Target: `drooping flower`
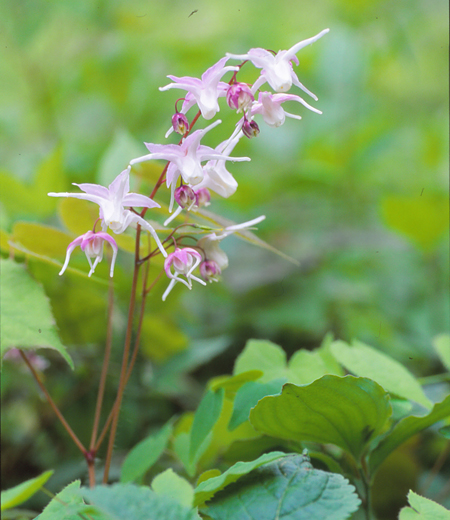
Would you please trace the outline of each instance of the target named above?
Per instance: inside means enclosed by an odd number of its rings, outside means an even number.
[[[81,184],[72,183],[80,188],[84,193],[49,193],[48,195],[54,197],[71,197],[90,201],[99,205],[100,209],[100,218],[102,221],[102,230],[105,231],[108,227],[116,234],[121,234],[132,224],[137,224],[151,233],[156,243],[162,254],[166,257],[167,254],[152,226],[144,219],[139,215],[125,208],[126,207],[138,207],[151,208],[160,207],[160,205],[148,197],[137,193],[130,193],[129,177],[130,169],[130,165],[126,170],[122,171],[107,188],[101,185],[85,183]]]
[[[130,165],[132,165],[149,160],[165,160],[170,161],[166,175],[166,182],[168,187],[171,187],[171,199],[169,211],[172,211],[174,198],[174,193],[177,181],[180,175],[185,183],[194,186],[200,184],[204,177],[204,171],[202,167],[201,162],[209,160],[234,161],[249,161],[251,158],[244,157],[240,158],[228,156],[215,150],[208,146],[201,145],[200,142],[204,135],[222,121],[218,120],[206,128],[194,132],[184,139],[180,145],[170,144],[166,145],[147,143],[145,145],[151,153],[130,161]]]
[[[233,233],[247,230],[265,219],[264,215],[240,224],[228,226],[218,233],[214,232],[204,236],[198,242],[198,246],[204,253],[204,261],[213,262],[218,270],[221,271],[228,267],[228,258],[225,252],[220,247],[220,241]]]
[[[249,86],[245,83],[238,83],[240,82],[230,85],[227,91],[227,102],[229,107],[233,109],[237,110],[238,113],[245,109],[249,107],[254,100],[254,96]]]
[[[247,54],[238,55],[226,53],[228,58],[251,61],[255,67],[262,69],[260,76],[254,84],[251,91],[254,93],[266,82],[277,92],[287,92],[293,84],[299,87],[317,101],[317,97],[305,87],[299,80],[292,67],[292,62],[298,65],[298,59],[295,54],[306,46],[316,41],[330,31],[327,28],[315,36],[311,38],[301,41],[289,49],[281,51],[274,55],[267,50],[260,48],[254,48],[249,50]]]
[[[290,94],[272,94],[268,92],[259,92],[258,102],[254,103],[251,109],[251,115],[257,114],[261,114],[266,124],[272,127],[277,127],[282,125],[285,121],[286,116],[295,119],[301,119],[301,116],[296,115],[286,112],[281,106],[281,104],[287,101],[296,101],[302,104],[309,109],[319,114],[323,113],[310,105],[299,96]]]
[[[243,119],[242,127],[242,131],[245,136],[250,139],[259,135],[260,131],[258,124],[253,120],[251,118],[250,120],[245,117]]]
[[[196,102],[205,120],[209,120],[213,118],[220,109],[218,103],[218,98],[225,96],[229,85],[219,80],[229,71],[238,71],[240,67],[228,66],[225,65],[229,58],[225,57],[204,72],[201,79],[190,77],[177,77],[172,75],[166,76],[174,82],[159,88],[160,92],[174,88],[182,89],[187,91],[182,107],[181,111],[184,115]]]
[[[187,117],[183,114],[179,112],[176,112],[172,117],[172,124],[173,130],[177,133],[181,135],[183,135],[189,130],[190,126]]]
[[[110,269],[110,277],[113,276],[115,261],[117,256],[118,248],[117,244],[113,237],[104,232],[98,232],[88,231],[88,232],[78,237],[70,243],[67,249],[65,261],[59,275],[62,275],[65,271],[68,265],[72,252],[78,245],[86,256],[90,266],[89,278],[93,274],[98,263],[102,260],[104,244],[105,241],[111,245],[113,252]],[[95,258],[94,262],[91,261]]]
[[[202,260],[201,254],[193,248],[185,248],[181,249],[177,247],[173,253],[169,254],[164,263],[165,272],[171,280],[167,288],[162,297],[163,302],[177,282],[180,282],[190,289],[192,288],[192,280],[196,281],[203,285],[207,285],[205,282],[192,274]],[[184,280],[181,276],[185,276]]]
[[[205,281],[211,282],[215,281],[215,282],[219,281],[217,277],[221,275],[221,270],[217,263],[211,260],[208,260],[201,262],[199,267],[200,273],[202,277]]]

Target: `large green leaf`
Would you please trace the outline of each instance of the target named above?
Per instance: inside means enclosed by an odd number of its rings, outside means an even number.
[[[189,507],[193,506],[194,491],[192,485],[186,480],[178,475],[170,468],[165,471],[157,475],[153,480],[151,486],[156,493],[167,496],[178,502],[182,505]]]
[[[250,381],[239,388],[234,399],[233,406],[233,412],[228,426],[229,430],[233,430],[243,423],[248,420],[250,411],[258,402],[261,398],[271,395],[279,394],[283,385],[286,381],[286,379],[277,379],[267,383],[261,383],[254,381]]]
[[[165,495],[156,493],[148,487],[139,487],[132,484],[117,484],[110,486],[98,486],[93,489],[82,489],[82,496],[101,511],[107,514],[114,520],[140,520],[147,519],[170,520],[198,520],[198,514],[193,508],[187,507]]]
[[[221,413],[224,399],[224,388],[220,388],[216,391],[208,391],[203,398],[195,414],[190,435],[190,441],[189,456],[191,464],[195,460],[200,449],[203,443],[212,430],[218,419]]]
[[[214,497],[205,509],[205,513],[214,520],[343,520],[347,518],[358,509],[360,502],[352,485],[341,475],[314,469],[302,456],[296,455],[281,459],[258,468],[229,486]]]
[[[271,436],[296,441],[307,441],[336,444],[359,459],[371,440],[385,429],[392,411],[388,394],[376,383],[369,379],[350,376],[341,377],[329,375],[321,378],[308,385],[300,386],[285,384],[281,395],[264,397],[250,413],[250,421],[256,430]]]
[[[400,511],[399,520],[450,520],[450,511],[439,504],[427,498],[421,496],[411,491],[408,493],[408,500],[411,507],[405,507]]]
[[[400,397],[413,400],[431,410],[432,404],[425,395],[420,384],[412,374],[401,364],[385,354],[358,341],[353,342],[351,347],[343,341],[336,341],[331,346],[331,351],[338,361],[348,370],[357,376],[366,377],[374,380],[388,391]]]
[[[170,436],[172,432],[172,422],[169,422],[160,430],[156,433],[151,435],[137,444],[127,455],[122,466],[120,480],[123,483],[135,481],[141,478],[151,467],[158,459],[161,455],[166,447]]]
[[[40,348],[49,348],[58,351],[73,369],[73,363],[64,346],[59,339],[49,301],[42,288],[28,273],[23,266],[16,263],[11,260],[1,260],[1,275],[1,355],[13,348],[17,348],[34,350]]]
[[[194,491],[194,505],[200,505],[211,499],[214,495],[230,484],[259,467],[265,464],[281,458],[286,455],[282,452],[271,452],[260,456],[260,457],[253,461],[247,462],[238,462],[222,474],[213,477],[203,481],[198,484]]]
[[[376,470],[389,454],[409,438],[432,425],[442,420],[450,417],[450,395],[440,403],[437,403],[429,414],[421,417],[415,416],[410,416],[400,421],[386,436],[378,445],[371,454],[369,460],[369,464],[371,472],[377,471]]]
[[[15,507],[21,504],[37,492],[47,481],[54,472],[51,470],[45,472],[39,476],[24,482],[10,489],[1,492],[1,511]]]

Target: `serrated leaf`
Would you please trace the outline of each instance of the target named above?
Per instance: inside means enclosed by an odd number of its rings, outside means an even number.
[[[250,462],[238,462],[222,474],[213,477],[203,481],[198,484],[194,491],[194,505],[199,505],[204,503],[211,499],[214,495],[229,485],[255,469],[265,464],[281,458],[286,455],[282,452],[272,452],[270,453],[264,454],[255,460]]]
[[[250,413],[250,422],[256,430],[271,436],[294,441],[308,441],[335,444],[351,454],[358,460],[366,449],[370,441],[384,430],[392,411],[388,396],[384,389],[369,379],[350,376],[342,377],[327,375],[308,385],[300,386],[285,384],[281,395],[263,398]]]
[[[292,520],[344,520],[359,508],[360,502],[354,489],[343,476],[315,469],[299,455],[284,458],[258,468],[217,494],[204,510],[206,514],[214,520],[271,520],[275,519]]]
[[[433,338],[433,345],[441,360],[446,369],[450,371],[450,334],[441,334]]]
[[[53,469],[45,472],[39,476],[24,482],[10,489],[1,492],[1,511],[13,508],[23,503],[36,493],[47,481],[53,473]]]
[[[255,381],[251,381],[243,385],[237,392],[233,404],[233,411],[232,416],[228,425],[229,430],[231,431],[238,427],[241,424],[248,420],[250,411],[258,402],[261,398],[271,395],[279,394],[286,379],[282,378],[266,383],[260,383]]]
[[[123,483],[132,482],[141,478],[153,465],[159,458],[166,447],[173,428],[171,421],[156,433],[151,435],[137,444],[127,455],[122,466],[120,480]]]
[[[194,490],[191,484],[186,480],[178,475],[170,468],[165,471],[157,475],[153,480],[151,486],[153,490],[158,494],[167,496],[184,506],[189,507],[193,507]]]
[[[9,260],[1,260],[1,267],[2,275],[0,280],[1,288],[1,356],[10,349],[15,348],[35,350],[39,348],[49,348],[59,352],[73,369],[73,363],[64,346],[60,341],[51,309],[49,300],[42,287],[28,273],[23,266]]]
[[[141,520],[145,519],[172,520],[198,520],[198,514],[194,509],[183,506],[178,502],[166,496],[157,494],[148,487],[139,487],[132,484],[117,484],[110,486],[98,486],[93,489],[82,488],[82,496],[102,511],[106,513],[114,520]]]
[[[408,500],[411,507],[405,507],[400,511],[399,520],[450,520],[450,511],[439,504],[427,498],[421,496],[411,491],[408,493]]]
[[[401,397],[415,401],[427,408],[431,409],[432,403],[425,395],[420,384],[414,376],[401,364],[385,354],[358,341],[354,341],[351,346],[342,341],[335,341],[331,346],[331,351],[338,361],[348,370],[357,376],[370,378],[374,380],[389,392]]]
[[[195,460],[202,445],[213,428],[221,414],[224,398],[224,391],[222,387],[215,392],[209,390],[203,398],[195,414],[190,435],[190,441],[189,456],[191,463]]]
[[[409,438],[436,423],[442,420],[450,417],[450,396],[449,396],[441,402],[436,404],[428,415],[422,416],[410,416],[403,419],[393,428],[377,446],[370,455],[369,462],[369,466],[372,473],[374,473],[389,454]]]

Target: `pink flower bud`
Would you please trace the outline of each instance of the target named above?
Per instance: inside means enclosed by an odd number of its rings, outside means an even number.
[[[251,138],[256,137],[260,132],[259,127],[256,122],[252,120],[250,121],[249,122],[246,118],[245,120],[242,129],[243,132],[246,137]]]
[[[235,109],[239,112],[246,108],[254,101],[254,97],[248,85],[244,83],[234,83],[228,88],[227,93],[227,102],[230,108]]]
[[[209,192],[208,188],[200,188],[195,192],[196,200],[196,204],[198,207],[207,206],[209,205],[211,198],[210,192]]]
[[[203,279],[210,282],[214,281],[218,281],[217,278],[221,273],[221,270],[217,263],[213,261],[203,261],[199,267],[200,273]]]
[[[196,203],[197,199],[196,194],[191,187],[187,186],[186,184],[175,189],[174,197],[179,206],[183,208],[187,208],[188,210]]]
[[[172,124],[174,131],[181,135],[185,135],[185,134],[189,129],[190,126],[187,117],[183,114],[179,112],[177,112],[173,115],[172,120]]]

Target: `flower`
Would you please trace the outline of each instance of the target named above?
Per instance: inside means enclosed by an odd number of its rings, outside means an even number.
[[[62,275],[65,271],[69,262],[71,254],[75,248],[75,247],[80,246],[81,250],[85,253],[88,261],[91,268],[88,276],[90,277],[93,273],[98,263],[102,260],[104,243],[105,241],[109,243],[113,250],[113,255],[110,270],[110,277],[113,276],[115,262],[118,250],[117,244],[113,237],[103,232],[98,232],[88,231],[88,232],[78,237],[68,245],[65,261],[59,275]],[[94,263],[92,263],[92,258],[95,258]]]
[[[167,288],[162,297],[163,302],[177,282],[180,282],[190,289],[192,288],[192,279],[206,286],[206,283],[192,274],[203,258],[199,252],[192,248],[185,248],[181,249],[177,247],[173,253],[169,254],[164,263],[164,268],[167,275],[171,280]],[[185,276],[186,280],[180,277],[181,275]]]
[[[227,95],[226,95],[228,106],[233,109],[236,109],[238,113],[250,106],[254,100],[254,96],[248,85],[245,83],[235,83],[230,85],[227,91]]]
[[[314,94],[301,84],[292,67],[292,61],[298,65],[298,60],[295,54],[306,46],[315,42],[324,35],[329,32],[329,29],[325,29],[315,36],[311,38],[299,42],[288,50],[279,51],[275,56],[267,50],[260,48],[254,48],[249,50],[247,54],[239,55],[229,54],[225,55],[229,58],[251,61],[256,67],[262,69],[260,76],[254,84],[252,88],[254,94],[266,81],[277,92],[287,92],[293,84],[299,87],[314,99],[318,99]]]
[[[189,130],[190,126],[187,117],[183,114],[179,112],[176,112],[172,117],[172,124],[173,130],[177,133],[181,135],[183,135]]]
[[[211,147],[200,145],[200,141],[206,133],[222,122],[218,120],[204,129],[195,131],[182,141],[179,145],[171,144],[165,145],[145,143],[146,146],[151,153],[130,161],[130,165],[149,160],[156,160],[160,159],[170,161],[166,175],[166,180],[167,186],[171,188],[172,195],[169,210],[171,213],[173,207],[174,193],[179,174],[185,183],[191,185],[197,185],[204,179],[204,171],[200,162],[207,160],[214,160],[249,161],[251,158],[244,157],[242,158],[230,157],[218,152]]]
[[[199,267],[200,273],[202,277],[205,281],[213,282],[214,280],[215,282],[219,281],[217,277],[221,275],[221,270],[217,263],[213,261],[203,261]]]
[[[107,188],[101,185],[84,183],[80,184],[72,183],[80,188],[85,193],[48,193],[49,196],[56,197],[71,197],[90,201],[99,205],[103,232],[109,227],[115,234],[121,234],[133,223],[138,224],[152,234],[161,252],[166,258],[167,254],[152,226],[139,215],[129,210],[125,209],[125,206],[132,207],[142,207],[149,208],[160,207],[160,205],[148,197],[137,193],[130,193],[129,179],[130,165],[126,170],[122,171],[111,184]]]
[[[201,79],[190,77],[178,77],[170,75],[167,77],[175,82],[159,88],[160,91],[176,88],[182,89],[188,91],[182,106],[181,112],[185,114],[196,102],[205,120],[209,120],[213,118],[220,109],[218,103],[218,98],[225,96],[229,85],[219,80],[229,71],[238,71],[239,67],[230,66],[224,67],[229,58],[225,57],[204,72]]]
[[[248,120],[245,116],[243,119],[242,130],[243,134],[250,139],[259,135],[260,131],[259,127],[255,121],[251,120]]]
[[[290,94],[272,94],[268,92],[260,92],[259,94],[258,101],[251,107],[251,114],[261,114],[265,122],[272,127],[277,127],[282,125],[285,121],[285,116],[292,118],[301,119],[301,116],[288,113],[281,106],[281,104],[287,101],[295,101],[299,102],[311,110],[319,114],[323,113],[311,106],[299,96]]]
[[[205,260],[206,261],[215,263],[215,268],[218,269],[218,275],[223,270],[228,267],[228,258],[225,252],[220,247],[220,241],[232,234],[236,232],[241,232],[247,230],[265,219],[264,215],[249,221],[239,224],[232,225],[225,228],[217,233],[214,232],[203,237],[198,242],[198,247],[204,252]]]

